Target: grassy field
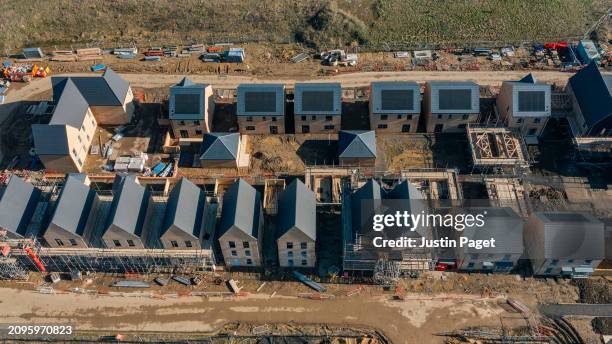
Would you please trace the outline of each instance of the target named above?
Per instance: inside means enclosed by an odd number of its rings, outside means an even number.
[[[279,0],[271,1],[249,0],[193,0],[171,1],[118,0],[108,1],[86,0],[0,0],[4,18],[0,22],[0,51],[7,52],[26,45],[69,47],[92,43],[109,47],[130,42],[145,44],[229,41],[299,42],[318,48],[346,45],[367,44],[378,46],[382,44],[455,43],[493,41],[540,40],[562,37],[582,35],[606,9],[606,0],[469,0],[447,1],[407,0]]]

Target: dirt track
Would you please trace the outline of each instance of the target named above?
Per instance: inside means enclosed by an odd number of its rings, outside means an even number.
[[[283,78],[263,79],[255,77],[245,76],[189,75],[195,82],[207,83],[218,88],[232,88],[241,83],[252,83],[256,82],[267,83],[283,83],[291,85],[296,82],[311,81],[318,81],[341,82],[344,87],[351,87],[366,86],[373,81],[395,81],[410,80],[420,82],[432,80],[470,80],[483,85],[500,85],[503,80],[517,80],[523,77],[527,72],[523,71],[485,71],[451,72],[412,71],[410,72],[369,72],[346,74],[340,74],[335,76],[312,78]],[[182,75],[147,74],[121,74],[135,87],[143,87],[147,88],[154,87],[168,86],[179,81]],[[50,89],[50,78],[36,79],[29,84],[17,89],[9,90],[7,97],[7,103],[29,98]],[[572,74],[563,72],[545,71],[533,73],[538,81],[563,85]],[[76,73],[67,75],[91,75],[94,73]]]
[[[379,329],[394,343],[441,343],[443,338],[432,334],[468,326],[495,326],[499,324],[499,316],[505,312],[494,299],[485,301],[464,300],[414,301],[392,301],[387,297],[355,297],[324,301],[306,300],[294,297],[276,297],[272,299],[267,295],[258,294],[235,300],[224,300],[220,298],[203,299],[196,297],[163,300],[147,298],[132,298],[67,294],[47,295],[29,291],[1,288],[0,293],[4,323],[18,324],[22,323],[35,324],[74,324],[77,330],[107,330],[111,333],[127,331],[209,332],[213,332],[227,322],[272,323],[288,322],[301,323],[321,323],[346,326],[359,326]]]

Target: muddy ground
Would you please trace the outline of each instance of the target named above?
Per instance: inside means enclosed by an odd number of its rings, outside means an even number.
[[[312,323],[348,327],[365,327],[379,330],[394,343],[443,343],[443,338],[435,334],[473,326],[499,327],[501,321],[510,328],[525,326],[525,321],[505,305],[505,298],[514,298],[534,310],[537,303],[556,302],[575,302],[578,298],[578,289],[565,280],[521,279],[515,276],[428,273],[416,279],[401,280],[399,289],[405,299],[401,302],[395,298],[396,290],[373,285],[349,284],[325,284],[331,298],[327,300],[311,300],[301,296],[313,292],[303,285],[292,281],[275,282],[270,280],[262,287],[262,281],[255,275],[247,273],[231,273],[233,277],[248,295],[240,297],[220,296],[203,297],[197,296],[186,296],[188,291],[211,291],[228,292],[227,286],[213,284],[210,274],[200,286],[185,287],[173,281],[166,287],[156,286],[144,291],[124,288],[111,288],[110,283],[123,277],[95,275],[92,281],[73,282],[63,281],[54,286],[56,295],[42,294],[33,289],[42,282],[42,276],[33,274],[29,283],[0,282],[0,296],[5,322],[16,323],[73,323],[81,331],[100,330],[112,333],[126,331],[216,332],[228,323],[273,324],[291,322],[295,325]],[[77,286],[83,291],[96,292],[101,294],[81,294],[68,291]],[[142,276],[141,279],[150,281],[154,276]],[[359,288],[360,292],[350,295]]]

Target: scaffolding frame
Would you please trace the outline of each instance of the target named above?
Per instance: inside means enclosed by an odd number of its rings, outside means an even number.
[[[473,164],[476,167],[501,167],[505,166],[514,167],[528,167],[529,165],[526,148],[520,135],[508,128],[496,127],[467,126],[467,134],[470,147]]]

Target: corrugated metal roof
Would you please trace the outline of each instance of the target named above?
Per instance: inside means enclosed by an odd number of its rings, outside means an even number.
[[[9,180],[7,187],[2,194],[0,200],[0,227],[6,230],[14,237],[18,237],[25,236],[27,232],[27,227],[36,208],[40,194],[39,190],[29,183],[14,175],[12,175]]]
[[[316,202],[314,193],[305,186],[298,178],[291,182],[279,197],[278,222],[276,233],[277,240],[286,233],[294,228],[300,231],[316,242]]]
[[[377,113],[420,113],[420,103],[421,99],[420,92],[420,86],[415,82],[375,82],[371,83],[371,95],[370,99],[372,112]]]
[[[69,149],[67,133],[67,125],[61,125],[32,124],[32,131],[35,150],[37,155],[65,155],[70,153]]]
[[[237,228],[253,238],[258,239],[259,224],[261,213],[261,196],[257,190],[242,179],[240,179],[227,189],[223,196],[223,205],[221,219],[219,229],[219,237],[223,236],[226,232],[232,228]]]
[[[569,83],[579,106],[587,126],[592,127],[601,121],[612,121],[612,95],[609,86],[606,82],[606,79],[599,69],[596,63],[592,62],[580,70],[569,79]]]
[[[592,215],[587,213],[563,212],[536,212],[531,215],[538,218],[543,224],[543,228],[530,228],[530,230],[542,231],[544,247],[539,247],[537,252],[530,252],[532,259],[540,258],[565,259],[601,259],[605,256],[604,251],[605,234],[604,233],[604,223],[600,221]]]
[[[138,183],[136,175],[129,175],[117,174],[113,186],[113,190],[114,196],[106,226],[106,230],[113,225],[126,232],[134,235],[141,236],[143,231],[143,227],[148,205],[150,200],[150,193],[146,188]]]
[[[129,89],[129,83],[111,69],[107,69],[102,76],[63,77],[52,77],[53,93],[54,101],[59,101],[63,94],[66,79],[72,80],[82,95],[90,106],[121,106],[125,100]]]
[[[82,235],[93,204],[96,197],[96,192],[83,182],[85,174],[76,174],[74,175],[68,175],[63,186],[51,220],[51,223],[64,230],[73,234]]]
[[[239,133],[205,133],[201,150],[201,160],[236,160],[238,154],[240,137]]]
[[[203,218],[203,212],[205,201],[205,196],[201,189],[190,181],[185,178],[181,178],[175,186],[169,196],[165,216],[164,225],[161,234],[162,235],[173,226],[198,240]]]
[[[285,116],[285,86],[282,84],[240,84],[237,89],[237,116],[258,116],[262,115],[281,116]]]
[[[341,115],[341,102],[342,92],[340,83],[296,83],[294,91],[295,95],[294,100],[295,114],[315,115],[320,114],[337,115]]]
[[[340,131],[339,136],[339,157],[344,158],[376,158],[376,139],[374,131],[362,131],[356,130],[354,131]]]

